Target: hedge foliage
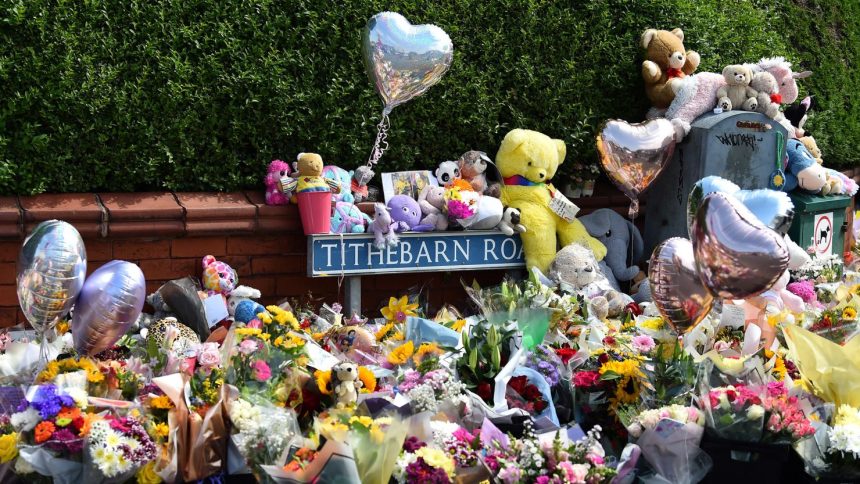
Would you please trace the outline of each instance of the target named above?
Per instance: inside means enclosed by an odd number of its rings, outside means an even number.
[[[387,9],[399,12],[415,23],[435,23],[447,31],[455,43],[455,60],[445,79],[422,97],[395,109],[391,116],[390,148],[381,162],[385,170],[432,166],[472,148],[494,153],[500,139],[514,126],[536,129],[568,141],[568,173],[575,162],[596,163],[593,136],[604,118],[641,120],[647,107],[640,77],[638,39],[645,27],[684,28],[687,46],[702,54],[702,69],[719,70],[724,65],[779,54],[816,73],[801,86],[818,97],[819,110],[810,122],[829,165],[858,165],[857,145],[860,140],[860,5],[839,0],[641,0],[447,0],[413,0],[328,2],[316,0],[2,0],[0,10],[0,193],[165,189],[182,190],[229,190],[258,187],[267,162],[274,158],[292,160],[299,151],[319,151],[327,161],[351,168],[367,160],[382,104],[364,73],[360,51],[360,31],[371,14]]]

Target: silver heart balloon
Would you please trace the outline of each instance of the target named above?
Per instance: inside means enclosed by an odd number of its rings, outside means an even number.
[[[719,192],[732,196],[745,206],[764,224],[782,235],[786,234],[791,225],[794,214],[794,205],[787,193],[770,189],[742,190],[737,185],[730,181],[717,176],[708,176],[698,181],[694,186],[688,198],[687,211],[688,228],[691,228],[693,219],[704,198],[711,193]]]
[[[384,115],[389,114],[393,108],[422,94],[439,81],[450,66],[453,58],[453,46],[450,38],[442,29],[434,25],[411,25],[402,15],[392,12],[383,12],[373,16],[368,22],[363,32],[362,45],[365,66],[369,76],[384,102]]]
[[[78,231],[70,224],[57,220],[49,220],[39,224],[25,240],[18,257],[17,268],[17,294],[21,310],[32,327],[41,334],[53,327],[57,320],[68,313],[75,301],[84,283],[86,272],[86,252],[84,244]]]
[[[711,310],[713,303],[713,297],[700,279],[697,271],[692,243],[688,240],[676,237],[664,241],[655,248],[650,260],[648,277],[653,301],[660,313],[678,333],[682,334],[699,324]]]
[[[86,279],[74,309],[71,327],[75,347],[79,354],[92,356],[109,348],[127,332],[129,328],[137,319],[141,312],[146,295],[144,274],[138,266],[126,261],[114,260],[97,269]]]
[[[788,267],[789,252],[782,235],[766,226],[742,203],[730,196],[720,193],[712,193],[704,198],[692,223],[692,240],[698,271],[703,283],[714,295],[727,299],[744,299],[758,294],[770,288]]]
[[[597,146],[599,153],[599,159],[608,177],[632,202],[631,217],[638,211],[638,198],[662,172],[672,158],[675,146],[675,128],[668,119],[659,118],[636,124],[630,124],[622,120],[610,120],[606,122],[597,137]]]

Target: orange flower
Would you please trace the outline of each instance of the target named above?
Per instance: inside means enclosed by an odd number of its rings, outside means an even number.
[[[35,439],[36,443],[40,444],[50,439],[52,435],[55,430],[54,424],[49,421],[41,421],[35,428]]]
[[[360,391],[362,393],[373,393],[376,388],[377,382],[375,377],[371,370],[361,365],[358,369],[358,375],[363,384],[363,386]]]
[[[82,437],[86,436],[90,432],[91,424],[100,419],[95,414],[91,413],[87,413],[82,415],[84,422],[79,432],[79,436]]]
[[[66,419],[73,420],[81,416],[81,412],[79,408],[75,407],[63,407],[57,416],[58,419],[63,418],[61,419]]]

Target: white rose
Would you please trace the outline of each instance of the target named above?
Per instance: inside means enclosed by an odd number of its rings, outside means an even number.
[[[748,419],[752,420],[756,420],[762,418],[765,412],[764,408],[760,405],[756,405],[754,404],[747,409],[747,415]]]
[[[631,423],[627,428],[628,433],[631,437],[636,438],[638,438],[641,434],[643,430],[641,425],[637,423]]]

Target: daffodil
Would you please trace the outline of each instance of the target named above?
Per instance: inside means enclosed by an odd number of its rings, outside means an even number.
[[[393,322],[405,322],[406,318],[410,316],[415,316],[418,314],[414,311],[419,307],[417,303],[410,304],[407,296],[403,296],[399,300],[392,297],[390,298],[388,306],[381,309],[381,313],[386,320]]]

